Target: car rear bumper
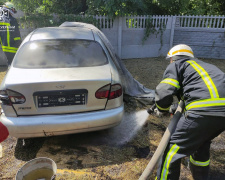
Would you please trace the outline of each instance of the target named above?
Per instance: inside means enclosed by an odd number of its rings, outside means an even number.
[[[1,121],[8,129],[10,135],[14,137],[21,138],[41,137],[46,136],[52,136],[70,134],[84,132],[99,130],[105,129],[116,126],[121,122],[123,115],[124,109],[124,105],[114,109],[106,110],[91,112],[71,114],[57,115],[48,115],[28,116],[10,117],[6,117],[3,113],[1,116]]]

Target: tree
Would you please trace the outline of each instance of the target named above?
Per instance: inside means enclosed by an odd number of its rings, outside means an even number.
[[[53,13],[62,14],[78,14],[83,13],[87,10],[86,1],[86,0],[42,0],[12,0],[16,7],[21,10],[26,14],[38,13],[45,14]]]
[[[198,0],[11,0],[17,8],[21,10],[26,14],[38,13],[45,14],[49,14],[53,13],[58,14],[78,14],[101,15],[106,15],[110,17],[122,16],[127,15],[186,15],[184,14],[193,15],[220,15],[225,13],[225,0],[204,0],[206,1]],[[6,1],[8,0],[0,0],[0,4]]]
[[[110,17],[121,16],[132,14],[131,15],[141,14],[145,14],[145,5],[143,2],[143,0],[106,0],[87,0],[88,10],[88,12],[86,13],[93,15],[106,15]]]
[[[34,1],[30,0],[12,0],[12,1],[16,8],[21,10],[25,13],[27,14],[35,12],[36,9],[40,6],[41,6],[42,2],[42,0],[36,0]]]
[[[148,7],[152,7],[150,6],[154,5],[154,15],[155,14],[179,15],[219,15],[224,14],[225,10],[225,4],[224,0],[204,0],[206,1],[198,0],[144,0]],[[159,11],[157,13],[155,10]],[[156,8],[155,7],[156,5],[158,7]]]
[[[191,2],[190,0],[189,9],[188,8],[187,13],[195,15],[219,15],[224,14],[225,10],[225,4],[224,0],[207,0],[203,1],[199,0],[192,0]]]
[[[0,0],[0,5],[2,5],[6,2],[8,1],[4,0]]]

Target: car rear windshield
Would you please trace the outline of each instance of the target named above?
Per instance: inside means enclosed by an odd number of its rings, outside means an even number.
[[[108,63],[107,58],[100,44],[94,41],[82,40],[71,40],[59,39],[57,40],[47,40],[33,41],[26,43],[20,48],[15,57],[13,63],[13,67],[24,68],[55,68],[76,67],[85,67],[100,66]]]

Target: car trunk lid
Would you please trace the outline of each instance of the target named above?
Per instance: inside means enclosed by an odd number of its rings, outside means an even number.
[[[13,104],[15,110],[18,115],[30,115],[51,114],[74,113],[84,112],[89,111],[93,111],[105,109],[107,99],[97,99],[95,96],[96,91],[100,88],[106,85],[111,83],[111,78],[110,67],[108,63],[107,65],[92,67],[61,68],[51,69],[29,69],[11,68],[7,74],[7,78],[6,87],[11,90],[17,92],[21,94],[25,97],[26,101],[22,104]]]

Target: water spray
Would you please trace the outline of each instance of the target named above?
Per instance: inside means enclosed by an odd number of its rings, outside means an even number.
[[[123,145],[130,141],[138,132],[144,125],[149,115],[147,111],[145,110],[139,110],[141,111],[130,112],[132,113],[126,112],[124,114],[122,122],[117,126],[109,130],[108,129],[108,134],[104,137],[108,140],[107,141],[115,145]]]

